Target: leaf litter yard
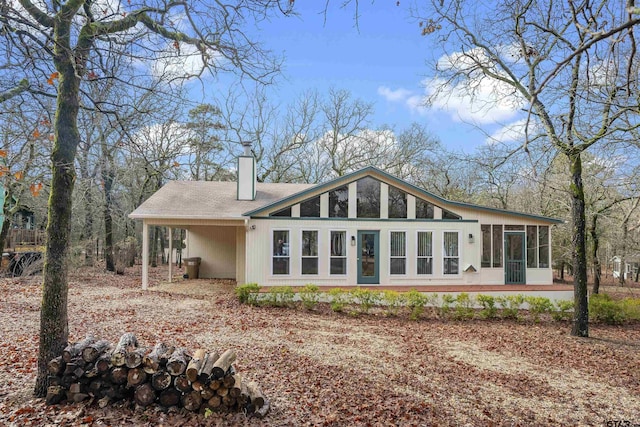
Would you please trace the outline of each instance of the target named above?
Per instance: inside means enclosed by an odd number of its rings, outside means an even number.
[[[163,284],[157,275],[149,292],[140,290],[140,274],[134,270],[123,276],[108,275],[93,269],[79,269],[71,278],[69,298],[70,341],[77,341],[89,334],[115,342],[125,332],[134,332],[143,346],[151,346],[160,341],[194,350],[200,348],[223,351],[231,348],[237,352],[236,369],[246,378],[257,382],[271,403],[271,411],[264,420],[248,419],[242,414],[214,414],[208,417],[179,410],[162,411],[157,405],[140,410],[125,402],[101,408],[94,401],[45,407],[43,400],[31,397],[35,377],[41,291],[39,278],[0,279],[0,425],[29,426],[206,425],[332,426],[531,425],[604,425],[615,420],[640,425],[640,324],[619,327],[591,325],[591,339],[571,338],[569,323],[544,322],[423,320],[414,323],[405,316],[389,319],[380,314],[354,316],[333,313],[325,306],[311,313],[300,307],[293,309],[248,306],[237,303],[231,283],[202,280]],[[165,275],[161,268],[154,273]]]

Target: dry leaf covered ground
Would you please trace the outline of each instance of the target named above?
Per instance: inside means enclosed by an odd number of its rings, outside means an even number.
[[[0,425],[30,426],[209,425],[373,426],[404,425],[426,426],[543,425],[602,425],[618,420],[640,426],[640,324],[617,327],[592,325],[590,339],[579,339],[569,336],[570,324],[547,321],[538,324],[509,321],[458,321],[423,320],[416,322],[403,318],[386,318],[379,314],[352,317],[321,308],[316,311],[243,306],[234,299],[231,283],[203,281],[158,285],[165,272],[159,268],[150,292],[139,289],[140,272],[130,271],[124,276],[109,275],[94,269],[79,269],[72,277],[69,300],[70,332],[72,342],[90,334],[115,342],[127,330],[135,333],[142,345],[151,346],[159,340],[193,349],[201,347],[216,350],[235,349],[238,355],[236,367],[242,375],[258,382],[273,406],[266,420],[246,419],[242,414],[204,416],[180,411],[165,413],[155,407],[139,410],[124,402],[101,410],[94,402],[46,407],[42,400],[30,397],[35,378],[40,296],[40,278],[0,279]]]

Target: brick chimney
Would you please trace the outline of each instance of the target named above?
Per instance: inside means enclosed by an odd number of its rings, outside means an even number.
[[[256,162],[251,150],[252,143],[245,140],[242,144],[244,151],[243,155],[238,157],[237,176],[237,200],[255,200],[256,194],[256,183],[257,179],[256,170]]]

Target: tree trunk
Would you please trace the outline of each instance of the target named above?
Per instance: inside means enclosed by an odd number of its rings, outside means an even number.
[[[80,138],[77,127],[77,121],[79,106],[79,87],[80,79],[76,72],[76,67],[85,65],[81,62],[77,64],[70,45],[70,22],[61,20],[54,30],[54,62],[58,75],[58,87],[56,111],[54,122],[54,139],[52,155],[52,173],[50,193],[48,205],[47,241],[43,277],[43,289],[40,319],[38,362],[38,369],[34,393],[36,397],[45,397],[47,393],[48,381],[47,363],[62,352],[68,341],[68,257],[71,232],[72,198],[75,180],[75,172],[74,163]]]
[[[574,287],[574,322],[572,330],[572,335],[582,337],[588,337],[589,333],[588,326],[587,274],[586,233],[585,206],[584,189],[582,179],[582,170],[581,157],[580,153],[573,152],[568,154],[570,164],[572,180],[571,183],[572,212],[573,240],[573,265]]]
[[[599,214],[595,213],[592,218],[590,229],[590,233],[592,240],[591,256],[593,265],[594,277],[594,282],[592,290],[592,294],[598,294],[601,278],[601,265],[599,261],[598,255],[599,245],[599,237],[597,231],[597,225],[598,215]]]
[[[11,216],[9,213],[9,202],[10,198],[6,192],[5,188],[5,197],[3,209],[4,219],[1,226],[0,235],[0,256],[4,251],[8,234],[10,228]]]
[[[112,195],[112,190],[114,178],[112,170],[112,160],[106,142],[102,141],[102,155],[103,159],[102,178],[104,185],[105,203],[103,212],[105,231],[105,253],[106,269],[109,271],[115,271],[113,237],[113,229],[112,208],[113,204]]]
[[[627,215],[624,219],[622,223],[622,236],[620,260],[620,269],[619,282],[620,286],[624,286],[626,279],[626,274],[627,268],[626,264],[627,252],[628,224],[629,216]]]

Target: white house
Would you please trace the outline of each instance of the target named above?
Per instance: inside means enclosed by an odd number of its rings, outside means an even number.
[[[321,184],[256,183],[255,159],[248,149],[238,160],[238,182],[172,181],[160,189],[129,216],[143,221],[143,289],[148,285],[148,226],[155,225],[187,229],[186,257],[201,257],[200,277],[234,279],[239,283],[257,283],[263,286],[285,285],[300,286],[311,283],[321,286],[341,287],[361,285],[387,287],[415,287],[437,290],[446,285],[448,291],[482,291],[489,293],[504,291],[545,294],[555,291],[554,298],[572,299],[571,288],[553,285],[551,254],[551,226],[563,221],[547,217],[497,209],[446,200],[373,167],[368,167]]]

